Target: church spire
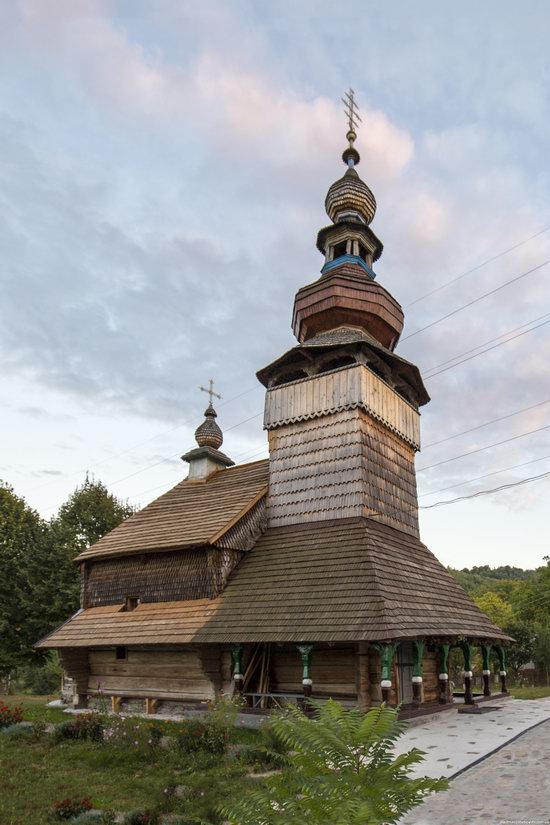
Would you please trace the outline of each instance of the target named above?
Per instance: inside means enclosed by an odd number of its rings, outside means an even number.
[[[213,379],[210,379],[209,389],[202,386],[198,389],[209,394],[209,404],[204,414],[205,418],[201,425],[195,430],[195,438],[198,446],[182,456],[182,460],[190,463],[188,480],[195,481],[204,480],[215,471],[223,469],[235,463],[219,449],[223,443],[223,433],[216,421],[217,414],[213,406],[213,398],[222,399],[221,395],[213,391]]]
[[[320,279],[298,291],[295,301],[293,319],[294,333],[300,343],[344,326],[352,326],[363,330],[387,349],[393,350],[402,331],[404,318],[400,305],[385,289],[375,282],[376,275],[373,267],[383,252],[383,245],[370,226],[375,216],[377,206],[375,196],[369,187],[360,177],[356,169],[361,157],[355,146],[360,118],[354,92],[352,88],[343,97],[347,119],[348,130],[346,136],[348,144],[342,156],[347,168],[343,176],[330,186],[325,201],[325,208],[332,223],[318,231],[317,248],[325,256]]]

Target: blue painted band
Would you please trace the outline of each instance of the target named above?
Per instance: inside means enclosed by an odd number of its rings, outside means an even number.
[[[355,264],[361,266],[370,278],[374,280],[376,275],[372,269],[363,259],[358,256],[350,255],[346,254],[326,263],[320,272],[323,274],[332,270],[345,263]]]

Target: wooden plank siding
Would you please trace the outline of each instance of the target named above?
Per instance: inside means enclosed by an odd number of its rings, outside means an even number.
[[[147,697],[196,701],[214,700],[221,687],[221,659],[219,646],[193,646],[189,645],[165,649],[154,647],[128,647],[127,659],[116,660],[116,648],[93,649],[89,651],[90,671],[87,690],[91,693],[97,693],[100,687],[105,694],[132,697]]]
[[[336,645],[331,647],[324,645],[314,647],[311,662],[311,676],[313,683],[313,696],[357,696],[356,675],[356,651],[354,645]],[[271,684],[274,691],[300,692],[302,688],[302,661],[296,646],[273,646],[271,653]]]
[[[278,427],[345,410],[360,408],[408,443],[415,450],[420,449],[420,417],[418,411],[382,379],[363,364],[352,366],[294,381],[281,386],[271,388],[266,392],[264,427],[270,431]]]

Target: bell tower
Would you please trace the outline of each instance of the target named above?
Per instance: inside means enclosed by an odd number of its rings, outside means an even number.
[[[344,100],[348,117],[347,146],[342,156],[347,172],[329,188],[324,204],[331,224],[318,232],[317,247],[325,259],[319,279],[301,288],[295,296],[292,324],[298,345],[258,373],[259,380],[267,387],[264,424],[269,434],[270,461],[269,518],[271,526],[366,516],[418,537],[418,509],[414,460],[420,446],[419,407],[430,401],[417,368],[394,352],[403,328],[404,316],[400,304],[377,280],[373,267],[384,248],[370,226],[376,212],[376,197],[356,172],[360,157],[355,145],[358,114],[352,89]]]

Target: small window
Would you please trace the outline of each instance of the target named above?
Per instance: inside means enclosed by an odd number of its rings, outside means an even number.
[[[336,244],[333,248],[333,259],[336,259],[347,254],[347,242],[346,241]]]
[[[117,660],[126,660],[127,658],[127,647],[125,646],[117,646],[115,652],[116,661]]]
[[[136,609],[140,602],[139,598],[137,597],[126,596],[124,609],[126,612],[130,612]]]
[[[359,256],[365,263],[369,263],[368,258],[368,252],[366,248],[363,244],[359,243]]]

